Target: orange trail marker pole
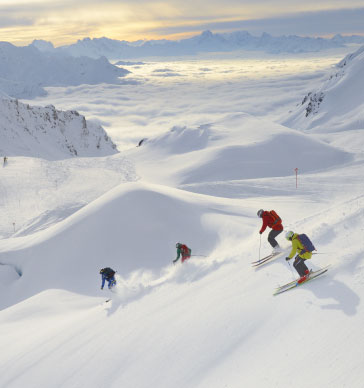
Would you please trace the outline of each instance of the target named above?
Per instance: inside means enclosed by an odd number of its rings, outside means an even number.
[[[295,170],[296,178],[296,190],[298,186],[298,168],[293,169]]]

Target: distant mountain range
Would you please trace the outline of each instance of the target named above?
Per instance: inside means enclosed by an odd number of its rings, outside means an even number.
[[[101,126],[92,122],[87,122],[85,118],[76,111],[63,111],[57,110],[51,105],[44,107],[33,107],[13,99],[0,98],[0,156],[27,156],[44,158],[49,160],[62,159],[74,156],[104,156],[113,154],[118,152],[114,144]]]
[[[236,50],[258,50],[273,53],[291,53],[314,52],[332,48],[341,47],[349,43],[355,43],[364,44],[364,36],[347,36],[337,35],[330,39],[295,36],[295,35],[275,37],[265,32],[260,36],[254,36],[246,31],[240,31],[229,33],[213,33],[207,30],[198,35],[191,38],[176,41],[166,40],[156,40],[129,42],[104,38],[87,38],[80,40],[73,44],[55,48],[51,42],[36,40],[30,45],[44,52],[62,53],[76,57],[86,56],[93,58],[104,56],[110,60],[141,58],[153,56],[169,56],[192,55],[207,52],[228,52]]]
[[[83,84],[114,83],[121,83],[136,82],[131,80],[123,81],[119,78],[126,76],[130,71],[119,67],[143,63],[132,61],[122,61],[125,59],[190,55],[209,52],[230,52],[236,50],[259,50],[274,53],[297,53],[318,51],[343,46],[349,43],[364,43],[364,37],[358,36],[345,36],[337,35],[330,39],[293,36],[286,36],[274,37],[266,33],[256,37],[245,31],[221,34],[205,31],[199,35],[190,38],[177,41],[163,40],[156,40],[131,42],[100,38],[79,40],[74,44],[55,48],[52,43],[42,40],[34,40],[30,45],[23,47],[18,47],[6,42],[0,42],[0,94],[6,95],[16,98],[24,98],[29,99],[46,94],[44,87],[51,86],[75,86]],[[119,60],[116,67],[109,60]]]
[[[75,86],[83,84],[114,83],[120,83],[119,77],[125,76],[129,71],[110,64],[106,57],[92,58],[71,56],[66,53],[61,54],[56,51],[51,53],[49,50],[42,51],[33,45],[22,47],[18,47],[6,42],[0,42],[0,90],[3,94],[18,98],[31,98],[46,94],[44,87],[49,86]]]

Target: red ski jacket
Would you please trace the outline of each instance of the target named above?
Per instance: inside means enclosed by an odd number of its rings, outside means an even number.
[[[262,215],[262,217],[263,223],[261,228],[260,233],[263,233],[267,227],[267,226],[273,229],[274,230],[283,230],[282,220],[281,222],[280,218],[278,221],[271,215],[269,211],[264,211]]]

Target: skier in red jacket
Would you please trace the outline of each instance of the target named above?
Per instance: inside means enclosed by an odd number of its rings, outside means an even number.
[[[177,256],[175,260],[173,260],[174,265],[182,255],[182,263],[186,260],[188,260],[191,256],[191,249],[187,247],[187,245],[179,243],[176,243],[177,252]]]
[[[283,230],[282,220],[274,210],[269,211],[265,211],[261,208],[257,213],[258,217],[262,218],[263,223],[259,233],[262,234],[268,226],[272,229],[268,236],[268,241],[273,248],[273,253],[282,251],[278,243],[275,239]]]

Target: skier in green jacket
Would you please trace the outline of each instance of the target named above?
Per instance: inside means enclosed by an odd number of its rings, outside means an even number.
[[[173,260],[174,265],[182,255],[182,263],[186,260],[190,258],[191,254],[191,249],[187,247],[187,245],[179,243],[176,243],[177,252],[177,256],[175,260]]]

